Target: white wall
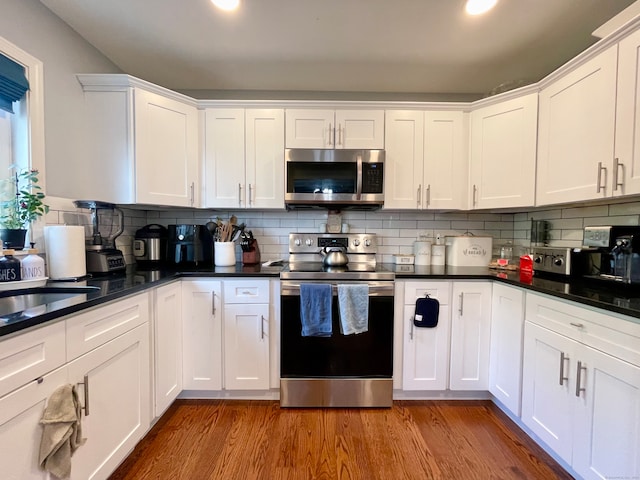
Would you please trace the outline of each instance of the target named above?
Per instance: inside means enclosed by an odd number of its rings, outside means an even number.
[[[44,77],[45,155],[46,174],[45,183],[47,195],[59,195],[66,178],[65,170],[57,165],[62,159],[70,160],[78,170],[83,170],[85,156],[83,143],[82,100],[82,90],[75,76],[76,73],[121,73],[118,68],[37,0],[2,0],[0,20],[0,36],[43,62]]]

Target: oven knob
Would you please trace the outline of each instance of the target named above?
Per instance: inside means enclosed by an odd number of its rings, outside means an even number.
[[[365,246],[366,247],[370,247],[371,245],[371,240],[367,238],[366,238],[364,242]]]
[[[300,246],[302,242],[301,241],[299,238],[296,238],[294,241],[294,243],[296,246]]]
[[[306,246],[310,247],[311,246],[313,245],[313,240],[311,238],[307,238],[305,242]]]
[[[564,260],[561,258],[556,258],[553,260],[553,264],[556,266],[562,266],[564,264]]]
[[[535,257],[534,262],[538,264],[542,264],[543,262],[543,256],[541,255],[539,255]]]
[[[353,245],[354,247],[358,247],[360,244],[360,240],[358,239],[354,239],[353,241]]]

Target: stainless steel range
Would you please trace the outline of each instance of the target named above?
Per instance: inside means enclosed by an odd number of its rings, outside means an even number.
[[[327,234],[295,233],[290,235],[289,269],[281,273],[281,361],[280,404],[284,407],[389,407],[392,403],[394,274],[376,263],[377,239],[374,234]],[[304,284],[331,285],[331,333],[327,336],[313,336],[303,335],[301,291]],[[367,329],[361,334],[341,334],[340,302],[337,291],[347,285],[366,285],[368,306]]]

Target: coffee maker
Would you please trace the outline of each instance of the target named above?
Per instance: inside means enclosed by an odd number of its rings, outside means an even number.
[[[586,277],[612,281],[628,284],[640,284],[640,226],[594,226],[585,228],[583,242],[586,248],[583,252],[589,256],[590,260]]]

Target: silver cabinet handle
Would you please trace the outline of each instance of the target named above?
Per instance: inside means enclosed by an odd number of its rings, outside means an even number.
[[[422,186],[420,183],[417,190],[417,207],[419,208],[421,205],[421,194]]]
[[[263,315],[261,315],[261,340],[263,340],[265,336],[264,326],[264,322],[265,320]]]
[[[560,366],[559,381],[559,385],[561,385],[562,386],[564,381],[569,379],[567,378],[569,377],[565,377],[564,374],[565,361],[570,359],[570,357],[566,356],[564,352],[561,352],[560,357]]]
[[[240,182],[238,185],[238,200],[239,198],[238,205],[241,206],[242,204],[242,185]]]
[[[330,123],[329,122],[328,137],[328,145],[331,146],[332,144],[332,139],[334,135],[334,132],[332,128],[332,124]]]
[[[461,292],[459,296],[459,312],[460,316],[463,316],[463,306],[464,296],[464,292]]]
[[[89,410],[89,379],[88,375],[84,375],[83,382],[78,383],[78,385],[83,385],[84,389],[84,406],[80,408],[84,410],[84,414],[85,416],[89,416],[90,411]]]
[[[426,207],[429,207],[430,203],[430,184],[428,184],[426,190]]]
[[[619,186],[621,190],[624,185],[624,164],[620,162],[618,158],[615,158],[613,165],[613,190],[617,192],[618,188]],[[620,170],[622,170],[622,175],[620,175]],[[619,179],[622,178],[622,181]]]
[[[580,392],[584,392],[586,389],[581,387],[581,382],[582,372],[583,370],[587,371],[585,365],[584,367],[581,361],[577,361],[577,366],[576,388],[575,393],[576,397],[580,397]]]
[[[212,293],[212,315],[216,315],[216,294],[214,290]]]
[[[190,189],[190,202],[191,206],[194,206],[195,202],[195,182],[191,182]]]
[[[414,336],[414,316],[411,316],[410,319],[411,324],[410,333],[410,340],[413,340]]]
[[[476,184],[473,185],[472,200],[472,206],[476,206],[477,200],[476,202],[477,189],[478,191]]]
[[[600,193],[600,191],[606,188],[606,187],[607,186],[602,184],[602,172],[604,171],[605,175],[603,176],[605,177],[604,181],[606,185],[606,167],[602,167],[602,162],[598,162],[598,167],[597,186],[596,193]]]
[[[339,125],[338,128],[338,145],[342,145],[343,142],[342,137],[343,129],[342,125]]]
[[[248,187],[248,205],[251,206],[252,206],[252,195],[253,193],[252,184],[249,184]]]
[[[570,322],[570,325],[575,327],[578,328],[584,328],[584,324],[580,323],[578,323]]]

